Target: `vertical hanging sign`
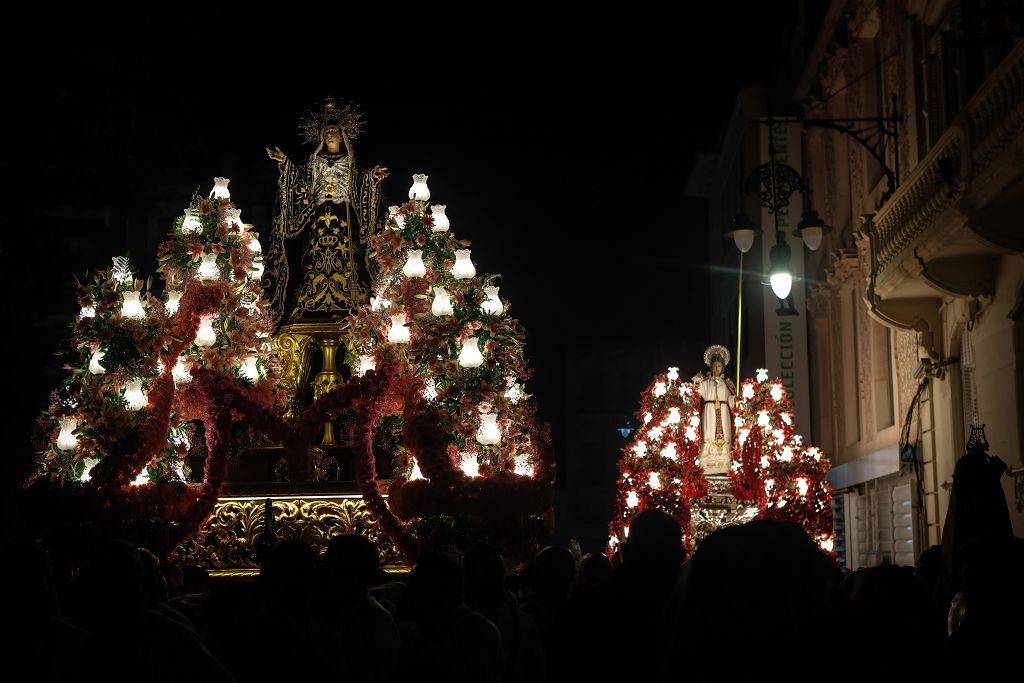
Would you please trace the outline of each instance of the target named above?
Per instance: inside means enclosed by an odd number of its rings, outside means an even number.
[[[811,434],[807,341],[806,292],[804,278],[804,246],[801,239],[792,235],[801,215],[802,195],[794,191],[788,205],[779,210],[778,227],[784,232],[792,253],[790,264],[793,281],[791,295],[784,301],[780,301],[769,286],[764,287],[765,360],[770,377],[780,377],[794,406],[796,430],[809,439]],[[769,140],[775,143],[775,163],[786,164],[802,175],[801,139],[799,126],[780,123],[760,126],[760,159],[762,164],[770,164]],[[775,216],[766,208],[762,208],[761,223],[764,238],[763,249],[763,273],[770,273],[769,253],[775,242]]]

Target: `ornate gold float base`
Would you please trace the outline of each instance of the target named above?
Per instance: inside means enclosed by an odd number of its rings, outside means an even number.
[[[709,490],[706,496],[694,502],[691,508],[691,532],[696,546],[712,532],[723,527],[742,524],[756,518],[759,511],[756,506],[745,505],[737,501],[731,492],[731,484],[727,475],[708,475]]]
[[[259,568],[258,559],[260,548],[273,538],[265,535],[266,501],[270,501],[273,517],[272,528],[277,541],[301,539],[321,553],[332,537],[354,532],[367,536],[378,545],[382,568],[393,571],[404,571],[408,569],[399,551],[369,515],[364,502],[359,494],[327,494],[311,493],[288,495],[226,495],[219,500],[212,516],[198,531],[175,551],[175,560],[182,565],[193,565],[205,568],[215,577],[245,576],[258,574]]]

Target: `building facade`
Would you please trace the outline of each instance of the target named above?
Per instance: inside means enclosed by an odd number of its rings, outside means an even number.
[[[833,0],[824,15],[796,32],[787,54],[794,78],[741,90],[713,168],[702,185],[711,217],[711,290],[719,292],[710,325],[735,348],[739,253],[725,233],[740,207],[761,220],[762,233],[746,257],[741,360],[745,376],[763,361],[775,375],[767,348],[768,303],[762,303],[764,254],[774,244],[774,228],[760,212],[757,195],[743,194],[745,178],[766,161],[758,121],[768,115],[813,119],[866,119],[833,126],[787,124],[801,129],[797,168],[806,182],[807,200],[831,228],[816,252],[805,248],[790,235],[796,217],[788,219],[793,262],[803,258],[805,307],[794,311],[793,324],[806,327],[809,413],[798,429],[832,457],[838,549],[847,567],[855,568],[885,561],[912,565],[922,550],[940,542],[955,462],[963,454],[971,425],[984,424],[991,451],[1011,467],[1003,483],[1016,535],[1024,536],[1024,135],[1024,46],[1019,27],[999,12],[1003,4],[941,0]],[[880,131],[890,117],[897,118],[893,136]]]
[[[833,1],[793,93],[805,117],[863,119],[898,115],[897,136],[880,136],[873,121],[854,123],[866,144],[830,128],[811,128],[804,133],[804,175],[813,191],[814,204],[832,230],[820,251],[808,254],[808,313],[813,439],[833,454],[837,515],[850,568],[888,561],[909,565],[925,547],[940,543],[955,462],[963,454],[970,426],[984,424],[991,449],[1012,468],[1003,481],[1016,535],[1024,535],[1021,458],[1024,435],[1024,93],[1024,42],[979,3],[942,1],[883,2]]]

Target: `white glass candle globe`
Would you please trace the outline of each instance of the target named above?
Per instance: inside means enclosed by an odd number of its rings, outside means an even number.
[[[228,185],[231,179],[219,177],[214,177],[214,186],[210,194],[211,197],[219,199],[230,199],[230,193],[228,189]]]
[[[665,383],[660,381],[656,383],[654,393],[656,397],[660,397],[665,395],[667,390]]]
[[[81,482],[87,482],[91,480],[91,471],[96,464],[98,464],[99,460],[94,458],[87,458],[83,460],[84,467],[85,466],[80,479]]]
[[[676,447],[674,443],[671,442],[664,446],[660,452],[661,457],[671,460],[677,460],[677,454]]]
[[[796,479],[796,483],[799,495],[806,498],[809,488],[809,480],[803,477],[799,477]]]
[[[407,260],[403,268],[403,274],[407,277],[422,278],[426,273],[426,269],[422,258],[423,250],[408,250]]]
[[[477,340],[475,336],[471,336],[464,342],[459,355],[458,361],[460,366],[466,368],[476,368],[482,365],[484,360],[479,348]]]
[[[756,380],[759,382],[765,382],[768,378],[768,372],[766,368],[758,368],[756,371]]]
[[[140,292],[124,292],[121,311],[121,315],[126,318],[137,319],[141,319],[145,317],[146,313],[140,298]]]
[[[514,474],[526,477],[532,477],[534,468],[528,455],[518,454],[514,458]]]
[[[433,223],[432,230],[435,232],[447,232],[450,228],[450,222],[445,213],[446,205],[432,205],[431,208]]]
[[[626,501],[627,507],[633,508],[638,507],[639,503],[639,499],[638,495],[636,491],[629,491],[627,495]]]
[[[468,477],[475,477],[479,476],[479,466],[476,454],[474,453],[464,452],[460,454],[461,464],[461,469]]]
[[[74,450],[78,444],[78,438],[72,433],[77,429],[78,423],[76,417],[65,417],[60,419],[60,431],[56,441],[56,447],[63,451]]]
[[[438,286],[433,288],[435,294],[431,308],[431,313],[436,316],[449,316],[454,314],[454,312],[450,296],[443,287]]]
[[[106,352],[97,349],[93,351],[90,359],[89,368],[89,372],[94,375],[100,375],[105,373],[106,369],[100,364]]]
[[[427,185],[428,174],[413,174],[413,183],[409,191],[409,199],[412,200],[425,202],[430,200],[430,192]]]
[[[190,371],[191,367],[191,363],[187,360],[185,356],[179,356],[175,365],[172,369],[172,377],[175,383],[178,384],[189,382],[191,379],[191,375]]]
[[[438,394],[435,382],[433,378],[427,378],[424,384],[424,388],[421,395],[429,402],[432,402],[438,398]]]
[[[407,344],[410,340],[410,332],[406,324],[406,314],[391,315],[391,325],[388,332],[388,341],[392,343],[401,344]]]
[[[213,326],[215,315],[205,315],[201,317],[200,324],[195,337],[195,344],[202,347],[209,347],[216,343],[217,335],[216,331]]]
[[[661,485],[659,474],[656,472],[651,472],[649,475],[648,484],[650,488],[655,489],[660,489]]]
[[[489,286],[484,288],[486,298],[481,304],[481,310],[490,315],[495,316],[500,316],[504,311],[503,305],[498,295],[499,287],[495,286]]]
[[[198,210],[193,208],[187,208],[184,214],[184,218],[181,229],[183,234],[194,234],[202,232],[203,227],[200,219]]]
[[[224,218],[229,230],[236,231],[234,230],[240,231],[244,229],[244,225],[240,217],[241,209],[230,207],[224,210]]]
[[[172,315],[178,311],[182,294],[182,291],[173,290],[169,290],[166,292],[167,298],[165,305],[165,309],[167,313]]]
[[[679,376],[678,367],[669,367],[667,374],[667,379],[670,383],[678,380]]]
[[[647,446],[646,442],[642,441],[637,441],[634,445],[632,449],[634,453],[637,457],[644,457],[647,452]]]
[[[411,481],[425,478],[421,471],[417,461],[414,457],[412,460],[413,466],[409,479]]]
[[[136,410],[143,408],[148,404],[148,399],[142,387],[142,379],[135,379],[130,381],[126,387],[124,395],[125,400],[129,408]]]
[[[506,379],[508,386],[504,396],[511,403],[514,405],[518,403],[524,397],[523,386],[516,382],[515,377],[510,375]]]
[[[678,407],[670,407],[669,412],[668,420],[669,424],[678,424],[681,420],[681,415]]]
[[[217,262],[217,255],[213,253],[204,254],[197,272],[197,277],[206,281],[217,279],[220,274]]]
[[[375,370],[375,361],[373,356],[368,354],[363,354],[358,357],[357,375],[361,376],[365,375],[368,371]]]
[[[259,373],[256,356],[252,355],[247,355],[243,360],[240,370],[240,374],[245,378],[254,383],[259,380]]]
[[[399,230],[403,229],[405,224],[405,215],[400,213],[400,207],[396,206],[389,206],[389,218],[393,220]],[[389,222],[386,229],[393,229]]]
[[[456,260],[452,268],[451,273],[455,279],[470,279],[476,275],[476,270],[471,260],[471,250],[467,249],[455,250]]]
[[[483,445],[495,445],[501,442],[501,434],[500,429],[497,423],[497,415],[492,413],[480,415],[480,424],[476,436],[476,440]]]

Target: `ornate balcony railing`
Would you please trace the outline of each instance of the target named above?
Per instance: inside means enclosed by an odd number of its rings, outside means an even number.
[[[1024,130],[1024,43],[1020,43],[1007,56],[970,100],[953,123],[873,219],[873,275],[878,276],[897,263],[906,249],[915,243],[941,213],[960,198],[972,180],[983,175],[992,163]]]

